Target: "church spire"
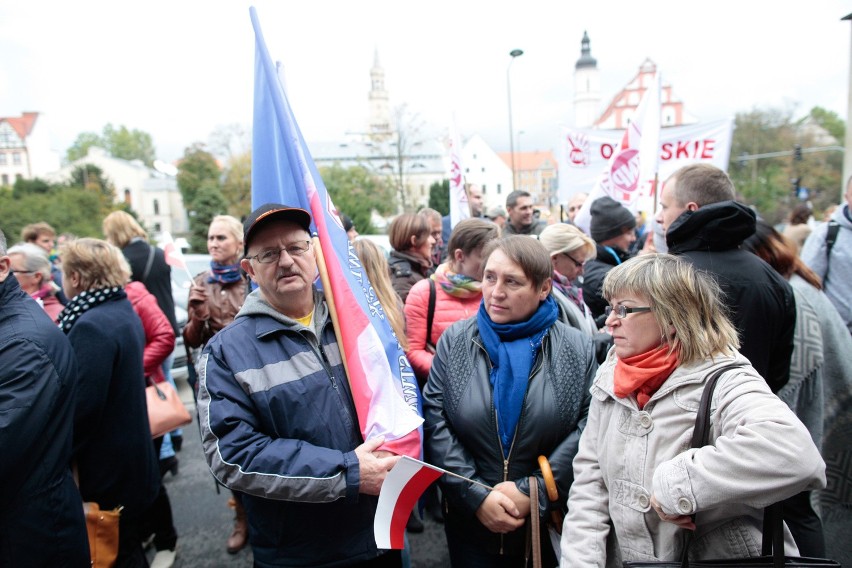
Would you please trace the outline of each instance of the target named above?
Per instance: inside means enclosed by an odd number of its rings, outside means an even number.
[[[581,55],[576,64],[575,69],[588,68],[586,67],[596,68],[597,61],[591,56],[590,41],[587,31],[584,31],[584,35],[581,42]]]

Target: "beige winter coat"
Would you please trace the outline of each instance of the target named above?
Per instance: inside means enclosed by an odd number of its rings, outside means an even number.
[[[591,389],[592,399],[588,421],[574,464],[575,481],[571,488],[561,544],[562,568],[620,566],[622,560],[679,560],[682,550],[683,530],[660,519],[649,503],[653,494],[667,514],[697,514],[695,538],[689,550],[692,558],[718,558],[760,555],[763,507],[806,490],[825,487],[825,465],[806,428],[782,401],[772,394],[764,381],[741,354],[677,369],[640,412],[633,396],[621,400],[613,395],[614,350],[610,350],[607,361],[601,366]],[[736,361],[746,367],[724,373],[717,384],[711,404],[711,446],[688,450],[705,379],[715,370]],[[797,551],[788,532],[786,540],[788,554]]]

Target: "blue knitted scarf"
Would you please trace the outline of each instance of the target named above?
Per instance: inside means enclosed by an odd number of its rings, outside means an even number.
[[[479,332],[492,364],[490,379],[493,391],[493,398],[504,459],[509,455],[516,427],[520,417],[524,397],[533,363],[544,337],[557,318],[558,308],[551,295],[540,304],[536,312],[526,321],[508,324],[495,324],[485,310],[484,300],[480,305],[477,317]]]
[[[231,284],[241,280],[241,268],[239,263],[232,265],[223,265],[211,260],[210,265],[210,273],[207,279],[209,283]]]

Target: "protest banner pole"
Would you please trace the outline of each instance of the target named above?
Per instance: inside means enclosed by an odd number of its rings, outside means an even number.
[[[341,353],[343,353],[343,340],[340,329],[339,319],[333,294],[331,292],[331,283],[328,272],[323,251],[319,237],[315,235],[312,240],[315,251],[316,260],[324,295],[331,319],[336,339],[340,348]],[[347,379],[349,381],[349,372],[347,358],[343,355],[342,360]],[[350,381],[350,388],[352,387]]]

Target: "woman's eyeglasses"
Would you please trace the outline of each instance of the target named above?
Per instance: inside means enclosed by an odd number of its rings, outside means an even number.
[[[562,253],[562,254],[574,263],[577,268],[583,268],[585,264],[585,260],[584,262],[580,262],[575,259],[567,253]]]
[[[615,313],[616,317],[620,319],[626,318],[628,314],[653,311],[651,307],[628,307],[621,305],[613,307],[611,306],[606,306],[604,312],[607,319],[611,313]]]

